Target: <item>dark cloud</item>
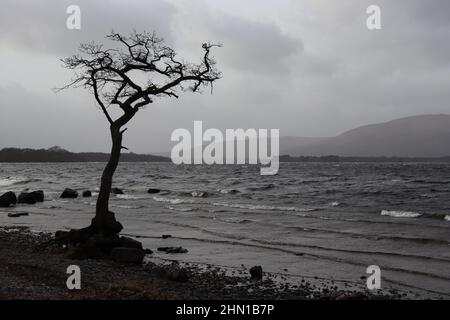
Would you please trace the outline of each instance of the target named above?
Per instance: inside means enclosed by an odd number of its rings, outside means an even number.
[[[81,0],[77,1],[65,0],[42,0],[38,1],[16,0],[3,0],[2,7],[6,9],[0,11],[0,36],[2,40],[2,44],[15,46],[25,50],[42,51],[52,54],[65,55],[72,54],[81,42],[103,41],[105,35],[114,30],[119,32],[128,33],[134,29],[139,30],[154,30],[170,41],[172,37],[170,27],[172,17],[175,11],[173,5],[161,0],[130,0],[125,2],[117,0],[109,1],[97,1]],[[69,30],[66,26],[66,21],[69,16],[66,11],[69,6],[76,4],[81,8],[81,30]]]

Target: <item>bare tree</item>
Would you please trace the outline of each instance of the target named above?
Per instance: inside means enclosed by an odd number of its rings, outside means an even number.
[[[63,59],[64,67],[73,70],[75,74],[74,79],[60,90],[72,87],[81,87],[89,89],[93,94],[99,106],[109,123],[112,142],[111,154],[102,175],[100,189],[96,205],[96,213],[91,225],[93,231],[103,234],[112,234],[119,233],[122,227],[110,212],[108,206],[113,176],[119,162],[121,149],[126,149],[122,144],[122,138],[125,131],[124,127],[136,114],[143,107],[153,102],[157,98],[161,97],[178,98],[180,91],[200,92],[202,87],[212,87],[213,82],[221,78],[221,74],[215,67],[215,61],[210,55],[211,49],[217,45],[205,42],[202,46],[204,52],[200,62],[196,64],[188,63],[178,59],[174,50],[164,44],[163,39],[158,37],[153,33],[144,32],[140,33],[134,32],[127,36],[113,32],[105,37],[117,44],[113,48],[105,49],[103,45],[94,42],[80,45],[79,54]],[[123,113],[114,120],[109,111],[111,107],[118,107]]]

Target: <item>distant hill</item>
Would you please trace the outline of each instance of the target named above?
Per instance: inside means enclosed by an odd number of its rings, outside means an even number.
[[[5,148],[0,151],[0,162],[105,162],[109,159],[109,154],[105,153],[88,152],[78,153],[73,153],[59,147],[53,147],[48,149],[33,149]],[[170,161],[170,158],[158,156],[130,153],[122,153],[121,158],[121,162],[166,162]]]
[[[393,120],[388,122],[368,125],[350,130],[335,137],[321,138],[281,137],[280,146],[280,154],[288,154],[292,156],[320,156],[331,155],[355,157],[442,157],[450,155],[450,115],[440,114],[436,115],[425,115],[415,116]]]

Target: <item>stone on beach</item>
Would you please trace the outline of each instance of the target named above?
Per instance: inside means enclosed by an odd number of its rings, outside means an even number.
[[[36,190],[38,191],[28,192],[23,192],[19,195],[18,199],[18,203],[30,204],[34,204],[38,202],[43,202],[44,200],[44,192],[41,190]]]
[[[127,237],[123,236],[121,237],[120,238],[120,246],[123,247],[130,248],[134,248],[143,250],[143,246],[142,243],[134,239]]]
[[[261,266],[254,266],[249,270],[251,277],[252,280],[262,280],[263,276],[263,270]]]
[[[60,198],[77,198],[78,196],[78,192],[72,189],[68,188],[66,188],[61,195]]]
[[[0,207],[8,207],[17,203],[17,198],[14,192],[9,191],[9,192],[4,193],[1,197],[0,195]]]

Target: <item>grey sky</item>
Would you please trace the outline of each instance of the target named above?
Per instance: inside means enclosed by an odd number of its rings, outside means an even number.
[[[107,123],[89,93],[81,89],[55,93],[50,89],[64,84],[71,76],[70,71],[63,69],[58,59],[75,53],[79,42],[104,41],[103,36],[110,31],[153,30],[165,38],[183,58],[196,62],[201,52],[201,43],[207,41],[222,42],[224,47],[213,52],[224,77],[216,83],[213,96],[206,92],[201,95],[184,94],[177,100],[158,100],[137,115],[128,126],[125,143],[133,152],[167,151],[172,130],[180,127],[191,128],[193,120],[204,120],[204,127],[231,128],[280,128],[281,135],[316,136],[334,135],[357,126],[412,115],[430,113],[450,113],[450,1],[444,0],[369,0],[276,0],[190,0],[126,0],[67,1],[55,0],[3,0],[0,15],[0,146],[43,147],[58,145],[74,151],[107,151],[109,147]],[[366,7],[377,3],[382,9],[382,31],[369,31],[366,27]],[[69,4],[78,4],[82,11],[82,30],[69,30],[65,27],[66,9]]]

